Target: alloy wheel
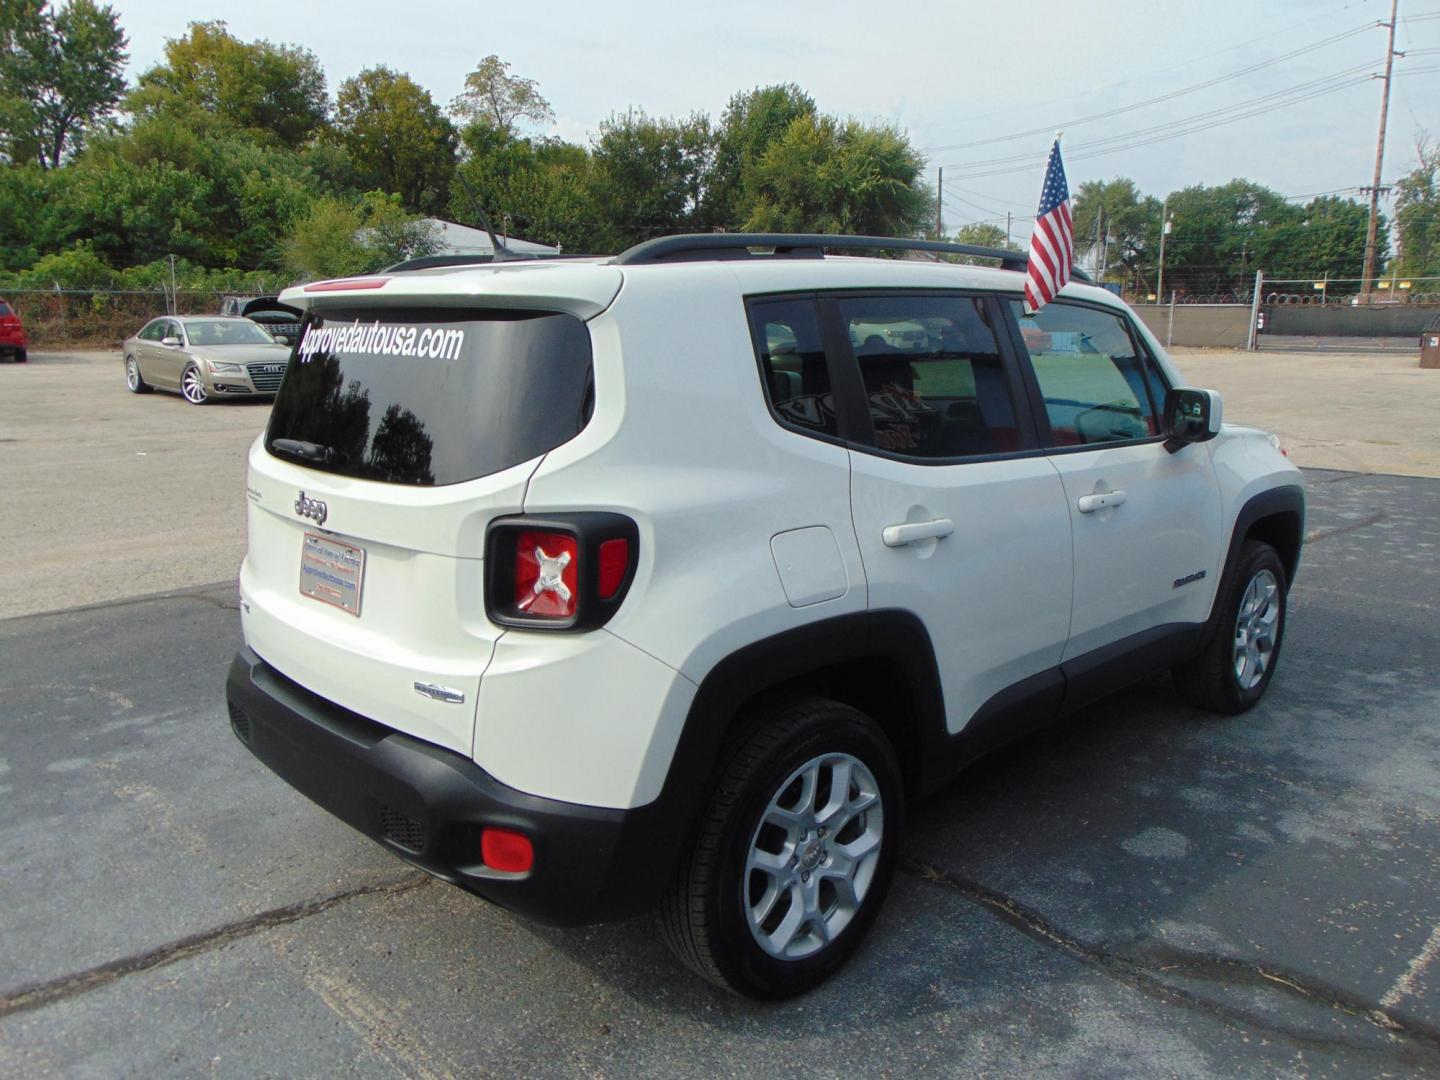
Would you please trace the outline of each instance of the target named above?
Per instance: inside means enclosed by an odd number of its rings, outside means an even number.
[[[879,860],[884,828],[884,811],[878,783],[868,766],[850,754],[836,753],[814,757],[791,773],[770,799],[751,838],[742,883],[742,907],[753,938],[767,954],[785,961],[811,956],[833,941],[855,916],[871,886]]]
[[[182,393],[186,400],[197,405],[206,403],[207,394],[198,369],[192,365],[186,368],[182,377]]]
[[[136,361],[133,357],[126,357],[126,380],[128,388],[132,391],[138,390],[140,383],[140,375]]]
[[[1242,690],[1251,690],[1262,681],[1270,669],[1276,643],[1282,602],[1278,580],[1270,570],[1262,569],[1252,578],[1243,595],[1237,614],[1234,636],[1234,669],[1237,682]]]

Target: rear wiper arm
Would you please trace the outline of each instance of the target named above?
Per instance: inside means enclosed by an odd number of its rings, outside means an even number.
[[[269,445],[272,451],[307,463],[324,464],[333,464],[338,462],[344,457],[341,453],[328,446],[306,441],[280,438],[272,440]]]

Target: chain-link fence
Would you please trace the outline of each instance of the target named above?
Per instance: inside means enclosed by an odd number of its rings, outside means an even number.
[[[134,291],[98,290],[24,290],[0,289],[0,293],[19,314],[32,347],[51,347],[66,345],[115,346],[138,330],[151,318],[165,314],[219,314],[225,293],[215,290],[156,290]],[[276,280],[274,288],[259,294],[274,295],[286,283]]]

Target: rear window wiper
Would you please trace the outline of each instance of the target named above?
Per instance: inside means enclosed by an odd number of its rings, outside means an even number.
[[[271,441],[269,447],[272,452],[298,460],[304,463],[328,465],[339,463],[345,456],[331,447],[309,441],[280,438]]]

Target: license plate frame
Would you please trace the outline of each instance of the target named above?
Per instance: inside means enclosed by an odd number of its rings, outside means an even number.
[[[357,618],[361,615],[366,557],[365,548],[306,530],[303,536],[298,587],[302,596],[327,604]]]

